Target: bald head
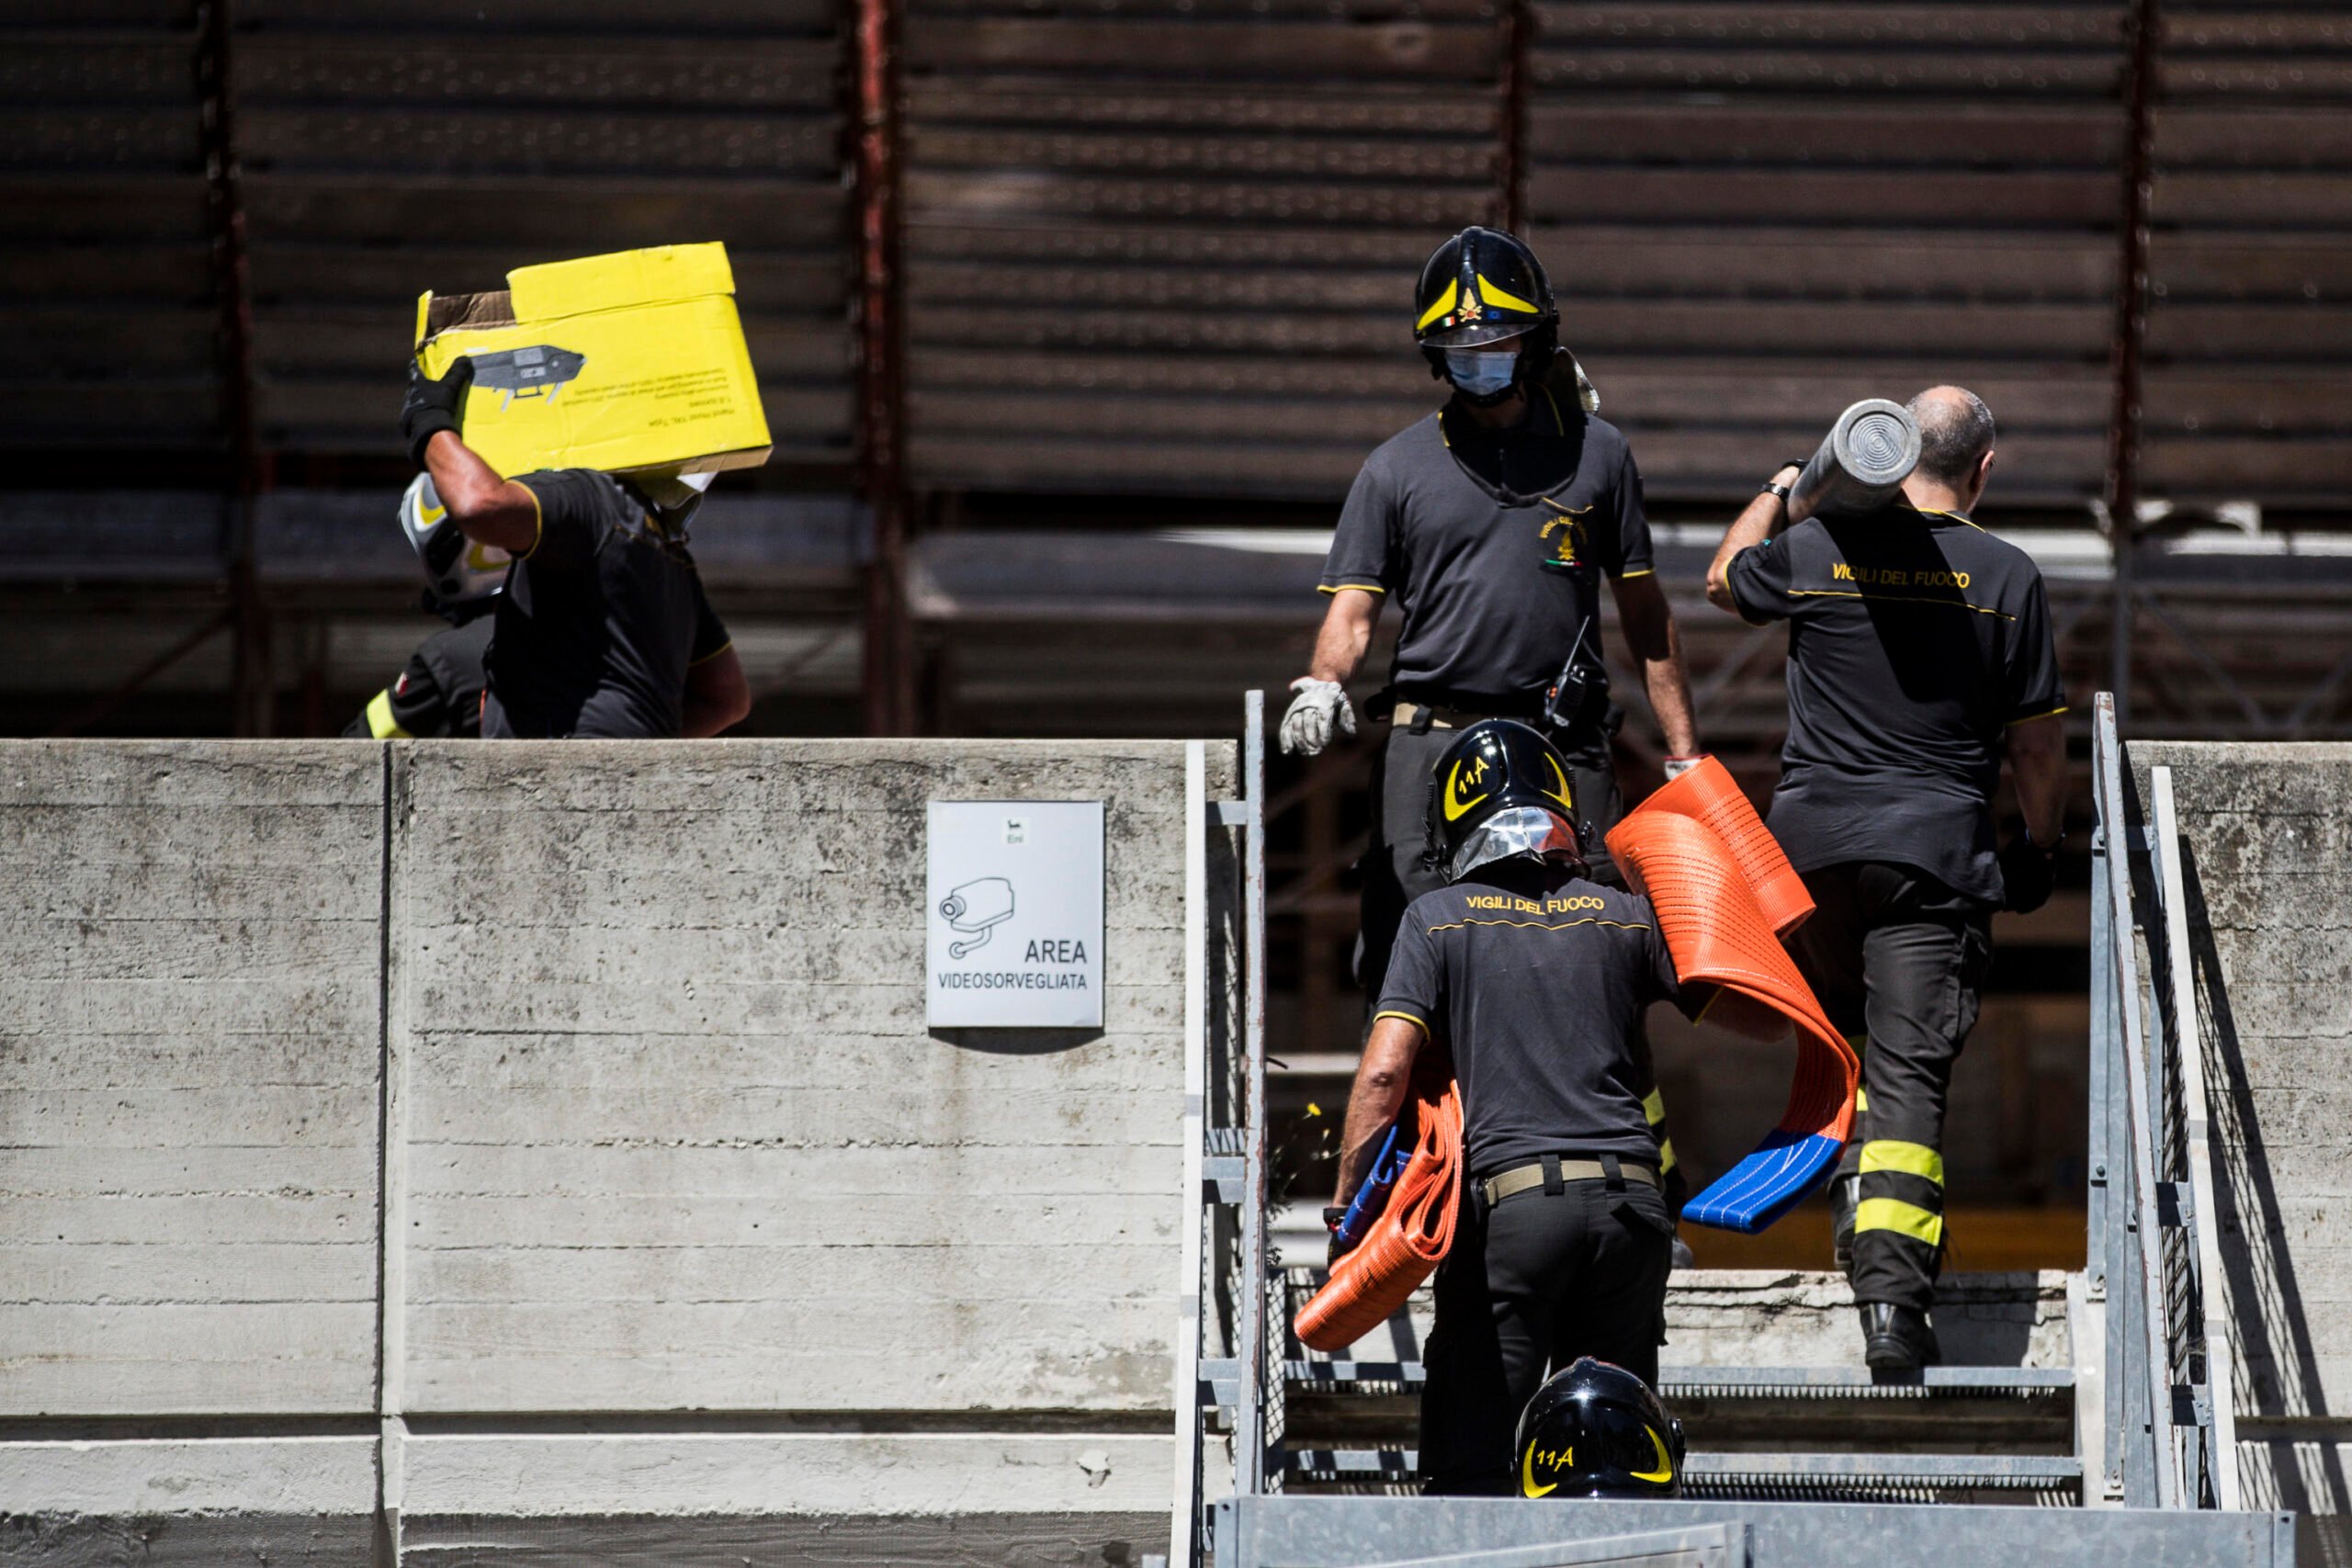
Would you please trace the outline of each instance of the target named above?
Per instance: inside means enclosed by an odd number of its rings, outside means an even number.
[[[1994,418],[1983,400],[1962,388],[1947,385],[1927,389],[1909,401],[1907,408],[1921,433],[1921,451],[1917,471],[1928,479],[1964,492],[1974,485],[1983,457],[1993,449],[1996,433]]]

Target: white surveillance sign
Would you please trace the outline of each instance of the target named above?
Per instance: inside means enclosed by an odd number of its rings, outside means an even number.
[[[1102,802],[933,802],[929,805],[926,906],[927,1018],[931,1027],[1100,1027],[1102,1021],[1103,810]]]

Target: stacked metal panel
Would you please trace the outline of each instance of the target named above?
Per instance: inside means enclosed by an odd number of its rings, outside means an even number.
[[[265,446],[318,453],[394,453],[394,420],[420,293],[495,289],[512,266],[656,243],[726,241],[780,463],[842,466],[851,458],[851,346],[846,303],[848,234],[842,175],[843,31],[835,0],[678,0],[655,7],[611,0],[249,0],[234,46],[256,312],[260,418]]]
[[[210,447],[219,441],[222,412],[197,81],[197,28],[189,0],[161,6],[128,0],[23,0],[0,18],[0,334],[9,346],[0,375],[0,446],[47,450],[117,446],[157,452]]]
[[[1371,446],[1435,405],[1434,389],[1410,344],[1412,288],[1420,262],[1450,231],[1499,214],[1504,24],[1494,0],[910,0],[905,28],[906,228],[910,468],[918,483],[944,487],[1339,497]]]
[[[2122,6],[2113,4],[1759,4],[1753,0],[1653,0],[1625,4],[1537,0],[1529,138],[1530,208],[1540,252],[1564,298],[1565,334],[1600,386],[1603,413],[1627,428],[1653,495],[1720,497],[1746,493],[1776,462],[1811,449],[1843,406],[1866,394],[1903,399],[1933,381],[1956,380],[1984,396],[2003,425],[1998,497],[2058,502],[2101,491],[2124,139]]]
[[[2352,499],[2352,381],[2343,368],[2352,350],[2352,20],[2340,6],[2176,3],[2164,6],[2154,154],[2143,491],[2149,496],[2341,506]]]

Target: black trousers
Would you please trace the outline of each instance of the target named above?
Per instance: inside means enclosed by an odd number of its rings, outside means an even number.
[[[1830,1019],[1862,1051],[1863,1084],[1856,1134],[1844,1150],[1838,1173],[1860,1181],[1850,1275],[1856,1299],[1928,1310],[1944,1255],[1944,1124],[1951,1070],[1977,1018],[1982,987],[1990,959],[1990,906],[1959,893],[1915,867],[1868,862],[1839,864],[1803,874],[1817,910],[1790,939],[1793,956]]]
[[[1603,1179],[1566,1181],[1556,1195],[1539,1187],[1511,1195],[1488,1211],[1474,1190],[1467,1190],[1453,1248],[1435,1275],[1435,1324],[1427,1344],[1419,1439],[1423,1492],[1432,1495],[1514,1495],[1514,1439],[1519,1416],[1547,1374],[1587,1354],[1620,1365],[1656,1385],[1673,1224],[1657,1190],[1630,1179],[1613,1192]]]

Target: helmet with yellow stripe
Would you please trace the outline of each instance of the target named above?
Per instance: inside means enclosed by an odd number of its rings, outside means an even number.
[[[1521,1416],[1516,1434],[1517,1486],[1524,1497],[1593,1498],[1670,1498],[1681,1495],[1686,1441],[1681,1423],[1669,1416],[1653,1390],[1635,1374],[1612,1363],[1584,1356],[1549,1380],[1536,1393]]]
[[[1510,719],[1484,719],[1467,728],[1441,756],[1431,775],[1428,806],[1428,863],[1453,881],[1490,862],[1518,855],[1584,866],[1579,818],[1567,769],[1558,750],[1536,728]]]
[[[1462,231],[1439,246],[1424,265],[1415,297],[1415,336],[1436,378],[1451,380],[1473,402],[1494,403],[1510,396],[1522,381],[1544,373],[1558,340],[1558,310],[1548,278],[1532,250],[1517,237],[1499,230],[1474,226]],[[1473,359],[1501,353],[1500,344],[1511,344],[1517,352],[1511,379],[1498,390],[1480,388],[1462,371]]]
[[[431,597],[438,607],[447,608],[488,600],[504,590],[511,558],[507,551],[470,540],[448,516],[429,475],[421,473],[412,481],[400,504],[400,518],[403,532],[425,570]]]

